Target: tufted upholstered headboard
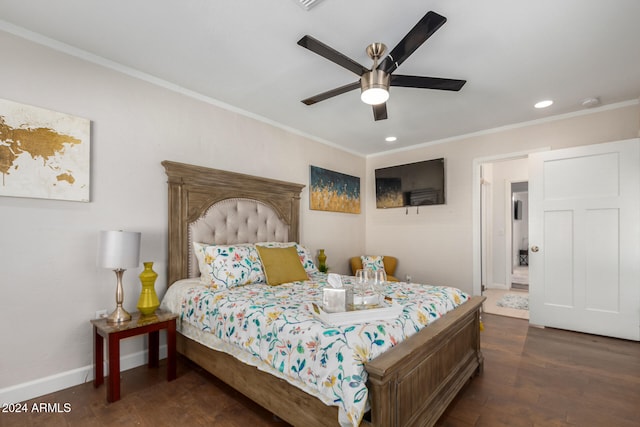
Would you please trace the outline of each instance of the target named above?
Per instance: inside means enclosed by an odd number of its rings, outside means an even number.
[[[300,193],[304,185],[168,161],[162,161],[168,179],[168,192],[169,222],[168,281],[169,285],[180,279],[199,276],[198,266],[193,251],[193,242],[221,244],[250,243],[265,241],[299,241],[299,211]]]

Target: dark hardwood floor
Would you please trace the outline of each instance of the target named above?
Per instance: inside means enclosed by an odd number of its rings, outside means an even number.
[[[620,427],[640,425],[640,343],[557,330],[533,328],[524,320],[484,314],[485,330],[482,334],[482,345],[485,362],[484,373],[470,382],[438,422],[438,426],[541,426]],[[180,356],[178,366],[178,379],[167,383],[163,360],[159,369],[137,368],[122,373],[122,400],[107,405],[104,385],[95,390],[90,382],[26,402],[29,412],[17,414],[0,413],[0,426],[177,426],[181,425],[235,427],[288,426],[269,413]],[[34,403],[38,405],[49,403],[59,406],[59,412],[36,413],[31,411]],[[65,404],[69,404],[71,410],[65,413]]]
[[[484,314],[485,330],[482,336],[482,345],[485,362],[484,374],[471,381],[461,395],[449,407],[439,422],[439,426],[543,426],[620,427],[640,425],[640,343],[554,329],[529,327],[527,320]]]

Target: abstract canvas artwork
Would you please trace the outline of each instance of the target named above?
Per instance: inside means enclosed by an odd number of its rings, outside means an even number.
[[[328,211],[360,214],[360,178],[321,168],[315,166],[311,166],[310,175],[310,209]]]
[[[0,99],[0,196],[27,197],[89,202],[90,193],[90,120],[37,107]]]

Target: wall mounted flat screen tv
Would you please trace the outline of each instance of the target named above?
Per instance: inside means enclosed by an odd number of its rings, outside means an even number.
[[[444,158],[425,161],[383,168],[375,170],[376,194],[376,208],[389,208],[410,206],[437,205],[445,203],[445,181]]]

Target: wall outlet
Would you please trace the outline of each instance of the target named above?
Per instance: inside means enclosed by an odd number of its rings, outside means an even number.
[[[405,279],[406,283],[411,283],[412,279],[413,278],[409,275],[406,275]]]
[[[106,309],[102,309],[95,312],[95,319],[107,318],[107,311]]]

